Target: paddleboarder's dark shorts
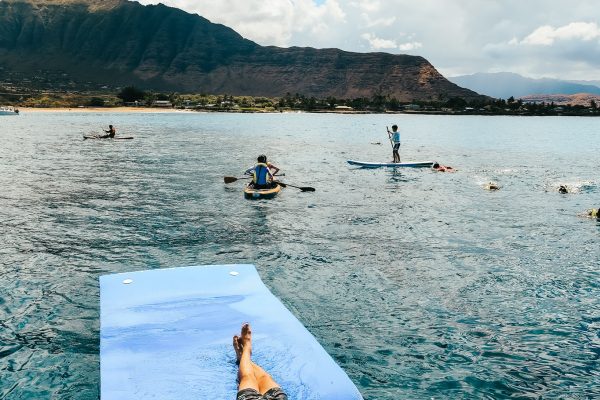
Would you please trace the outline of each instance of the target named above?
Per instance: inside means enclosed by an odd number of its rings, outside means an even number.
[[[279,388],[273,388],[268,391],[263,395],[254,389],[243,389],[237,393],[237,400],[288,400],[287,395]]]
[[[393,150],[394,151],[398,151],[400,147],[400,143],[396,143],[395,145],[394,143]]]

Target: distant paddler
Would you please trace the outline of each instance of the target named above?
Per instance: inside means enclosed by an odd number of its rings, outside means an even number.
[[[116,134],[116,130],[113,125],[109,125],[109,129],[107,130],[105,130],[103,129],[106,134],[106,135],[99,136],[99,138],[114,138]]]
[[[269,189],[275,186],[274,180],[275,181],[274,177],[280,170],[279,168],[272,164],[267,161],[266,155],[259,155],[257,159],[257,164],[245,171],[246,175],[252,175],[252,182],[251,184],[254,189]]]
[[[600,220],[600,208],[596,208],[594,209],[588,210],[588,216],[592,218],[595,218]]]
[[[490,182],[484,186],[485,189],[491,191],[496,191],[500,189],[500,187],[497,183],[493,182]]]
[[[400,163],[400,157],[399,153],[400,143],[400,131],[399,133],[397,124],[392,126],[392,131],[391,131],[386,127],[388,134],[388,136],[392,145],[393,151],[393,162],[396,163]]]

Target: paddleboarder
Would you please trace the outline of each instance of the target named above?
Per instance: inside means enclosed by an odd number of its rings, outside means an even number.
[[[399,153],[400,143],[400,131],[399,133],[398,128],[397,124],[392,126],[392,131],[390,131],[386,126],[388,134],[393,147],[393,162],[396,163],[400,163],[400,157]]]
[[[104,135],[99,138],[114,138],[116,134],[116,130],[113,125],[109,125],[109,130],[104,130],[105,133],[107,133],[107,135]]]
[[[251,360],[252,346],[252,334],[250,325],[247,323],[242,326],[240,336],[235,335],[233,338],[233,345],[236,355],[236,360],[239,367],[238,374],[238,385],[237,400],[288,400],[287,396],[281,388],[265,370]]]
[[[274,165],[268,162],[266,155],[260,155],[257,159],[257,164],[253,167],[245,171],[245,174],[253,176],[252,184],[255,189],[268,189],[273,187],[274,175],[278,173],[280,169]]]

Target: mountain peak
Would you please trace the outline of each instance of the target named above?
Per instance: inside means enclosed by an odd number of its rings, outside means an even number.
[[[27,3],[39,8],[46,6],[72,6],[80,4],[81,5],[87,6],[90,11],[101,10],[109,10],[120,6],[128,2],[128,0],[3,0],[7,3]]]

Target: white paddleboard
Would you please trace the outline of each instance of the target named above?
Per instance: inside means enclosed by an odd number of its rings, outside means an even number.
[[[347,160],[348,164],[368,168],[391,167],[410,167],[415,168],[432,167],[435,162],[434,161],[412,162],[398,163],[382,162],[384,163],[378,162],[367,162],[351,160]]]

